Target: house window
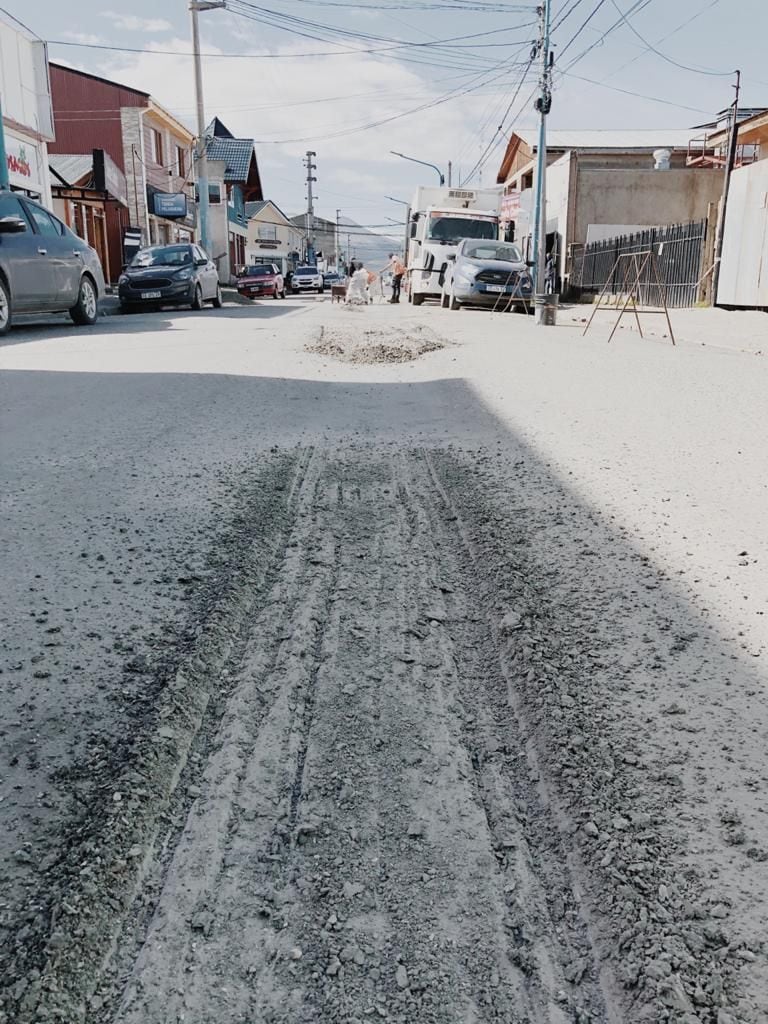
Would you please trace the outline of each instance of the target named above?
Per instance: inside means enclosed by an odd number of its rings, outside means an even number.
[[[150,128],[150,155],[153,163],[163,166],[163,142],[161,133],[154,128]]]
[[[177,175],[183,179],[186,175],[186,153],[183,147],[177,146],[175,147],[176,161],[176,167]]]
[[[208,192],[209,194],[209,204],[216,205],[222,202],[221,184],[209,184]],[[195,201],[199,203],[199,190],[197,184],[195,187]]]
[[[277,230],[275,226],[265,225],[259,225],[258,230],[258,238],[262,240],[277,240]]]

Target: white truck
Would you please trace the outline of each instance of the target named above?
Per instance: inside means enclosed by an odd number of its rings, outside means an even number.
[[[440,299],[449,255],[455,252],[458,244],[463,238],[498,239],[501,188],[471,189],[444,187],[419,187],[412,201],[408,231],[409,237],[406,258],[409,303],[420,306],[426,298]]]

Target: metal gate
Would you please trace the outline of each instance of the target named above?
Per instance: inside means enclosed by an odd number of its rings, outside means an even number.
[[[620,256],[652,250],[661,283],[666,294],[667,306],[674,307],[694,306],[698,300],[707,236],[707,220],[647,229],[628,236],[621,236],[574,248],[571,253],[570,286],[582,292],[599,293],[605,288],[608,294],[620,294],[623,289],[623,272],[616,266]],[[664,305],[660,288],[649,265],[640,280],[640,299],[643,305],[656,307]]]

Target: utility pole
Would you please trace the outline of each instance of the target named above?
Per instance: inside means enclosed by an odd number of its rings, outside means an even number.
[[[340,215],[340,210],[337,208],[336,213],[335,256],[335,268],[337,273],[339,273],[340,267],[340,239],[339,235]]]
[[[731,177],[735,166],[738,140],[738,108],[740,93],[740,86],[741,72],[736,70],[735,97],[732,109],[727,158],[723,186],[723,191],[718,218],[715,244],[714,263],[712,287],[712,306],[716,305],[724,238],[724,232]]]
[[[540,94],[534,105],[540,116],[536,172],[536,195],[533,232],[533,257],[535,261],[535,294],[542,297],[545,293],[546,281],[546,228],[547,224],[546,205],[546,183],[547,149],[546,119],[551,109],[551,83],[552,61],[550,48],[551,0],[543,0],[543,6],[538,8],[541,24],[541,34],[539,42],[539,54],[541,58]],[[536,323],[544,322],[540,317],[541,305],[538,303]]]
[[[0,190],[9,189],[9,174],[6,150],[5,147],[5,136],[3,122],[2,105],[0,97]]]
[[[448,160],[447,169],[447,183],[449,188],[453,187],[452,186],[452,162]]]
[[[225,0],[190,0],[189,7],[191,18],[197,117],[197,177],[199,200],[199,210],[201,245],[210,257],[210,238],[208,229],[209,211],[209,195],[207,157],[207,140],[205,136],[206,125],[205,120],[198,16],[198,12],[225,8]]]
[[[316,154],[314,151],[307,151],[306,156],[306,160],[307,176],[306,180],[307,186],[307,204],[306,223],[307,245],[307,263],[311,263],[314,257],[314,246],[313,242],[314,228],[314,215],[313,184],[317,179],[312,173],[318,166],[312,161]]]

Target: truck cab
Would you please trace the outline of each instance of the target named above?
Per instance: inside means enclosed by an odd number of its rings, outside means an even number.
[[[498,239],[500,189],[475,190],[443,188],[421,188],[417,192],[411,208],[407,265],[409,302],[418,306],[427,298],[440,299],[450,254],[455,254],[459,242],[466,238]]]

